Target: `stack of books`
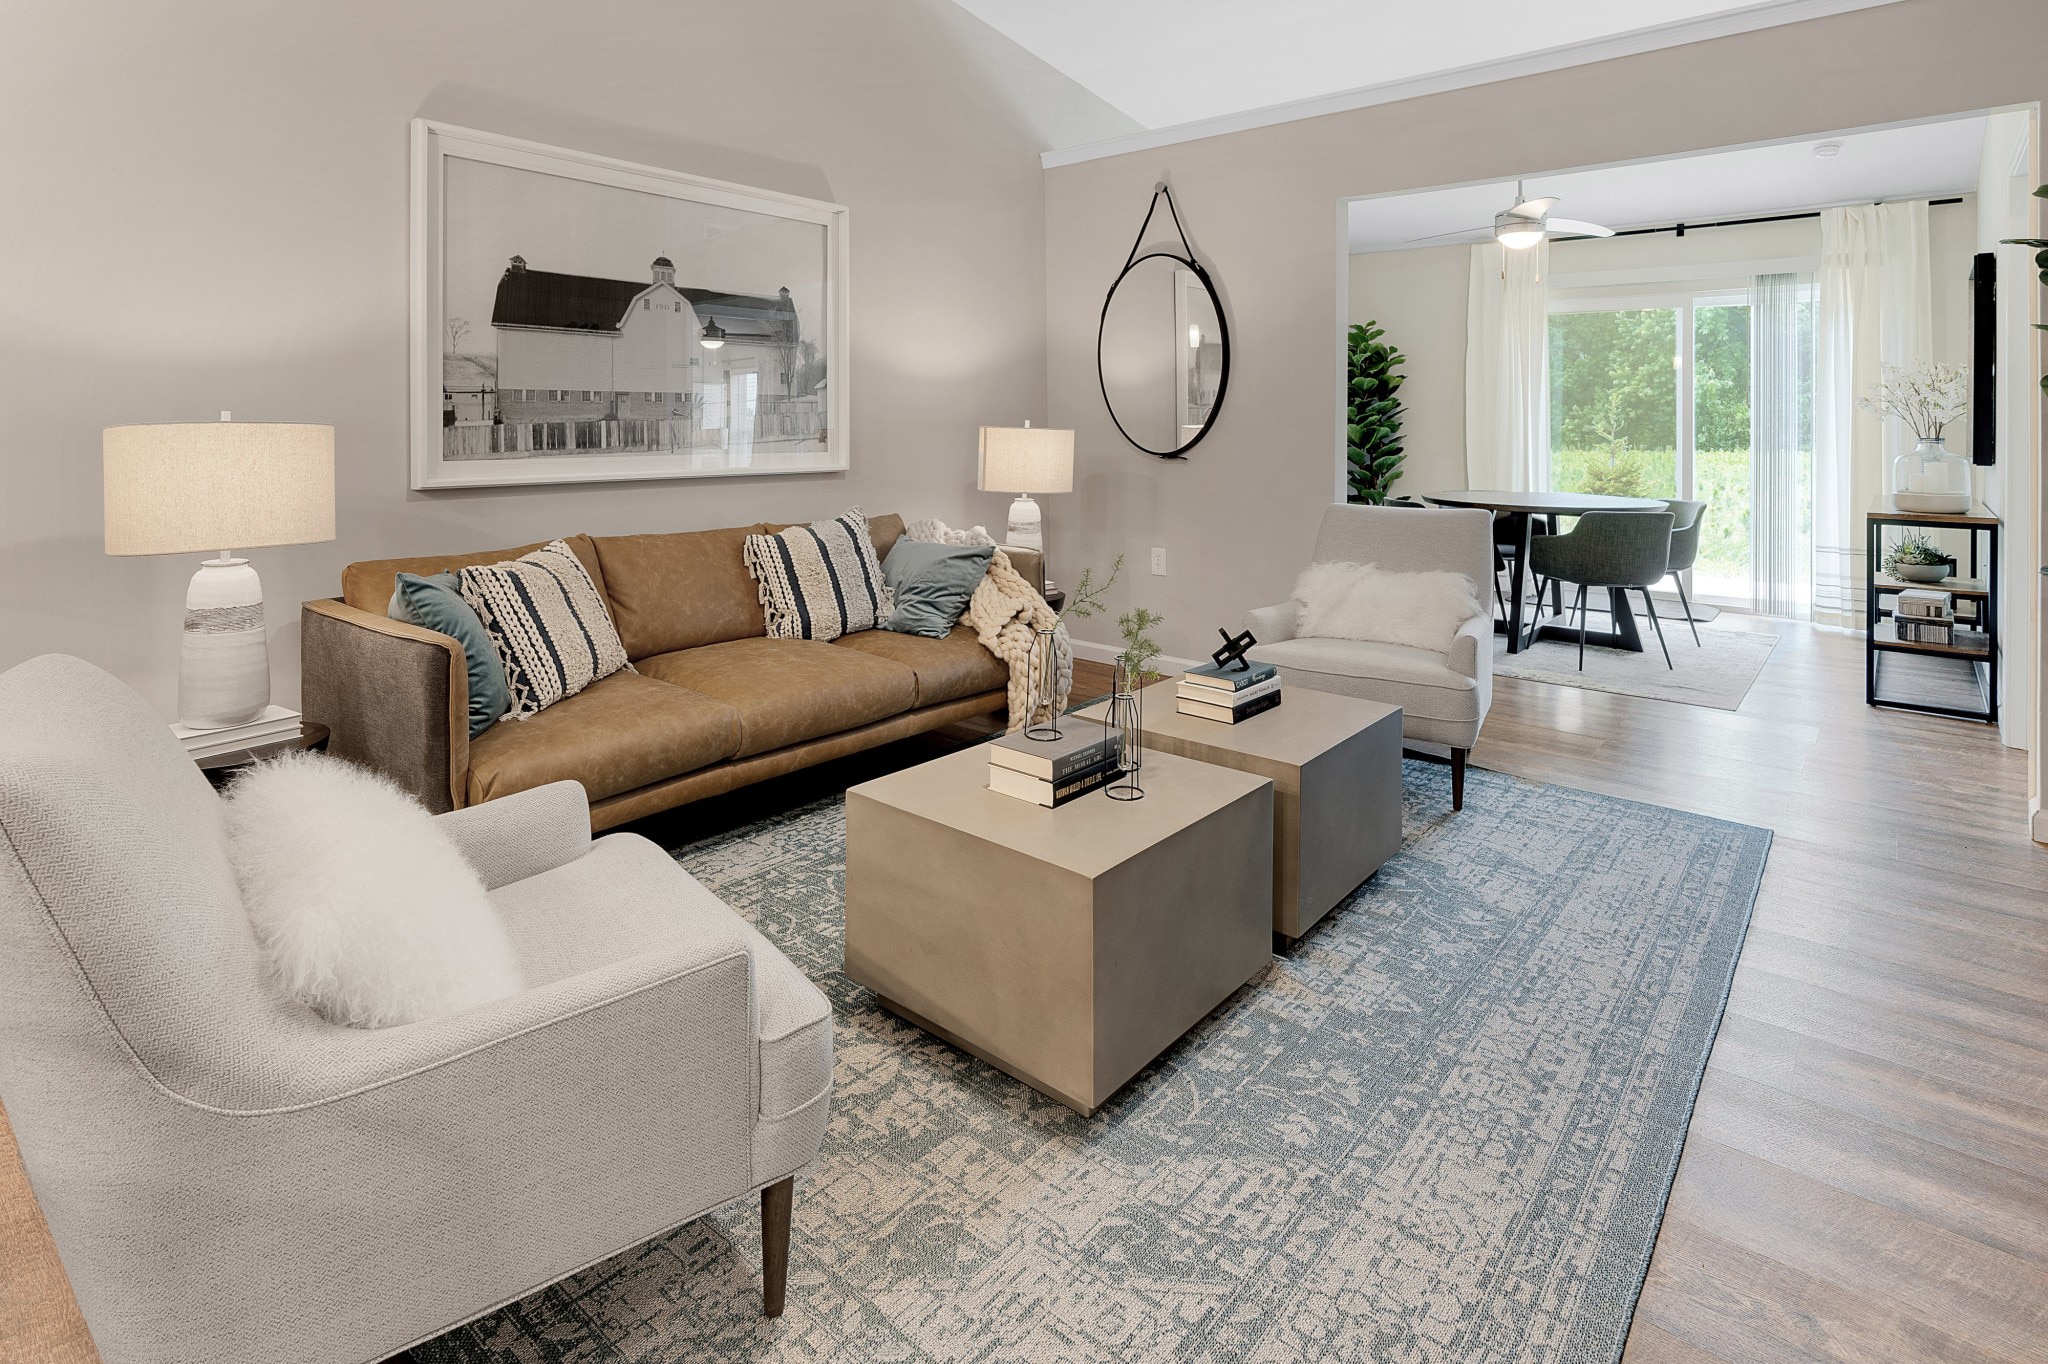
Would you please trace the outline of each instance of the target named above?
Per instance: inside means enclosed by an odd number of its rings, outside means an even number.
[[[245,751],[297,736],[301,730],[301,713],[284,707],[272,705],[254,719],[239,725],[210,730],[194,729],[176,722],[170,727],[191,758],[198,759]]]
[[[1951,645],[1954,641],[1955,626],[1953,593],[1934,589],[1912,588],[1898,593],[1894,608],[1895,636],[1903,642]]]
[[[1063,736],[1050,740],[1031,739],[1018,731],[993,741],[989,746],[989,790],[1053,809],[1112,782],[1121,770],[1121,733],[1099,722],[1069,717],[1062,720]]]
[[[1177,686],[1177,710],[1181,714],[1233,725],[1281,704],[1280,678],[1274,665],[1248,661],[1242,666],[1222,667],[1212,662],[1184,673]]]

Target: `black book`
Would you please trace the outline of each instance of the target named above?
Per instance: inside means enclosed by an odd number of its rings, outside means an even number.
[[[1278,706],[1281,702],[1283,692],[1275,690],[1236,706],[1213,704],[1181,698],[1177,702],[1178,713],[1232,724],[1238,723]]]
[[[1189,670],[1182,676],[1185,683],[1214,689],[1224,693],[1243,690],[1275,677],[1277,670],[1273,664],[1247,661],[1244,667],[1224,668],[1212,662]]]

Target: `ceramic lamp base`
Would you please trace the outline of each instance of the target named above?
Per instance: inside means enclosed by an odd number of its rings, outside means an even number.
[[[179,690],[180,723],[194,730],[218,729],[246,723],[263,712],[270,700],[270,678],[260,578],[245,559],[225,557],[204,562],[188,587],[181,647]]]
[[[1042,520],[1040,508],[1029,495],[1020,495],[1010,506],[1005,543],[1011,545],[1043,552]]]

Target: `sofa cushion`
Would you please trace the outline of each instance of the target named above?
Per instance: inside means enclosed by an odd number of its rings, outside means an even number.
[[[624,670],[592,684],[576,695],[526,719],[502,721],[471,743],[467,799],[472,804],[563,779],[581,783],[592,802],[701,768],[736,755],[740,732],[738,715],[718,700]]]
[[[776,750],[804,740],[838,733],[909,710],[917,704],[917,677],[910,667],[819,641],[760,638],[731,641],[647,658],[637,665],[646,676],[721,700],[739,713],[739,757]]]
[[[380,615],[385,614],[399,571],[425,577],[470,566],[494,564],[514,559],[544,547],[548,542],[538,542],[517,547],[453,554],[361,561],[349,564],[343,571],[342,598],[348,605]],[[586,535],[565,537],[565,541],[603,595],[606,585],[595,543]]]
[[[1438,721],[1477,722],[1480,717],[1479,693],[1476,680],[1451,669],[1444,654],[1401,645],[1313,637],[1257,644],[1250,653],[1256,661],[1272,663],[1282,670],[1283,683],[1358,697],[1401,707],[1405,716]]]
[[[765,635],[766,624],[757,589],[743,562],[742,551],[746,536],[762,528],[753,526],[692,532],[598,537],[592,542],[604,569],[605,585],[615,623],[628,654],[633,660],[703,645]]]
[[[832,645],[910,667],[916,678],[916,707],[923,707],[984,692],[1006,690],[1008,683],[1008,666],[980,644],[973,629],[961,624],[940,640],[882,630],[842,637]]]

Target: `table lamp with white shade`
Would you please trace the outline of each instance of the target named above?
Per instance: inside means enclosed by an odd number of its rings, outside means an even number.
[[[1073,491],[1074,431],[1031,427],[1027,421],[1022,428],[980,427],[978,489],[1018,494],[1010,507],[1005,543],[1043,552],[1042,515],[1031,493],[1065,493]]]
[[[203,561],[188,587],[180,660],[180,719],[188,730],[215,730],[245,724],[267,711],[270,693],[270,673],[260,579],[248,561],[230,549],[312,543],[335,538],[334,437],[332,426],[289,423],[235,423],[224,412],[219,423],[175,423],[116,426],[103,431],[103,500],[106,553],[119,556],[217,551],[219,557]]]

